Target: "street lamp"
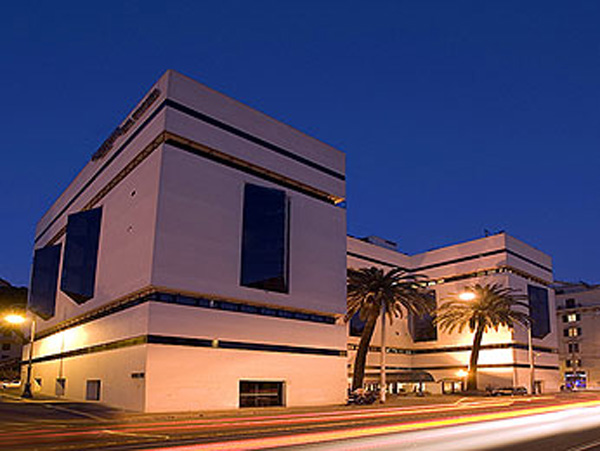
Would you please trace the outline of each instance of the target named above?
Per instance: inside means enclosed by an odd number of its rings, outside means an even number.
[[[469,301],[474,300],[476,296],[474,292],[468,291],[466,291],[459,294],[459,299],[465,301]]]
[[[535,380],[534,357],[532,339],[532,322],[530,319],[527,323],[528,327],[527,326],[528,332],[528,347],[529,367],[530,389],[530,394],[533,395],[535,394]]]
[[[23,391],[22,396],[24,398],[32,398],[31,380],[32,370],[33,347],[35,336],[35,332],[36,324],[35,319],[31,318],[31,323],[29,345],[28,362],[26,380]],[[4,319],[9,323],[15,325],[21,324],[26,321],[26,317],[22,315],[16,314],[8,314]]]

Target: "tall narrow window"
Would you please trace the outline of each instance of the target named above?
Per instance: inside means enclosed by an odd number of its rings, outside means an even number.
[[[78,303],[82,304],[94,296],[95,281],[102,212],[102,208],[97,208],[70,215],[68,218],[65,249],[61,283],[61,290]]]
[[[288,236],[287,199],[284,191],[259,186],[246,183],[244,191],[243,224],[241,266],[241,285],[248,287],[284,293],[288,293]]]
[[[550,333],[550,317],[548,299],[548,290],[544,288],[531,285],[528,285],[528,294],[530,309],[530,314],[532,318],[532,336],[536,338],[543,338]]]
[[[350,324],[350,336],[359,337],[361,336],[365,327],[366,323],[366,322],[361,319],[360,316],[359,312],[356,312],[351,319]]]
[[[429,314],[425,314],[420,316],[410,313],[408,319],[408,323],[409,331],[414,342],[420,342],[433,341],[437,340],[437,328],[433,321],[433,317]],[[435,303],[435,292],[430,292],[429,294]]]
[[[30,292],[28,303],[29,309],[47,321],[55,314],[55,306],[60,259],[61,244],[42,248],[35,251],[32,272]]]

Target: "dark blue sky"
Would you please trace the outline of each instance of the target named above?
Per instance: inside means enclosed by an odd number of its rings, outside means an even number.
[[[347,152],[349,234],[375,234],[398,241],[402,251],[413,253],[482,236],[484,229],[503,230],[553,255],[557,279],[599,281],[600,168],[600,1],[502,1],[223,1],[97,2],[94,10],[85,2],[14,2],[4,5],[0,37],[2,104],[0,115],[2,142],[0,189],[0,276],[18,285],[28,281],[35,223],[83,166],[92,153],[166,69],[175,69]]]

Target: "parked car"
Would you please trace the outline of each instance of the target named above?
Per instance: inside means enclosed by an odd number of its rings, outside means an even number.
[[[21,381],[17,380],[15,381],[2,381],[1,385],[2,389],[15,388],[16,388],[20,387],[21,383]]]
[[[527,388],[520,386],[522,387],[503,387],[492,389],[488,392],[490,396],[523,396],[528,394]]]

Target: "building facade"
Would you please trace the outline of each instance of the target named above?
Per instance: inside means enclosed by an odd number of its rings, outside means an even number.
[[[503,232],[495,235],[414,255],[406,255],[394,249],[394,244],[383,240],[348,238],[348,266],[352,268],[375,266],[388,270],[396,267],[427,276],[429,289],[439,305],[452,296],[461,293],[467,285],[497,283],[528,295],[534,321],[532,330],[534,357],[534,378],[537,392],[551,392],[559,389],[559,369],[557,347],[557,330],[554,293],[550,286],[553,280],[551,257]],[[459,391],[467,371],[473,336],[469,331],[449,334],[438,330],[429,318],[408,318],[398,320],[387,328],[385,340],[387,381],[391,392],[422,390],[434,393],[445,393]],[[514,330],[504,328],[484,334],[479,361],[478,381],[481,388],[491,387],[518,386],[530,387],[530,366],[528,350],[528,330],[517,325]],[[367,383],[378,386],[379,382],[382,337],[380,322],[372,339],[372,348],[367,360]],[[357,348],[361,329],[360,321],[354,318],[350,328],[349,349],[350,363]],[[353,368],[350,364],[348,377],[351,378]]]
[[[34,391],[73,399],[99,401],[125,409],[147,412],[230,409],[239,407],[324,405],[344,403],[357,340],[342,319],[346,311],[346,268],[366,266],[400,267],[427,275],[437,300],[471,282],[498,282],[526,292],[535,303],[539,327],[534,330],[535,377],[541,391],[553,391],[559,386],[554,295],[547,287],[552,283],[552,261],[547,255],[505,234],[409,256],[401,253],[383,239],[361,240],[346,236],[345,185],[345,154],[173,71],[167,72],[109,137],[37,225],[29,304],[38,324],[33,353]],[[396,322],[384,346],[392,389],[397,391],[417,382],[429,391],[453,391],[461,384],[456,371],[466,368],[472,334],[445,335],[434,329],[425,317]],[[480,359],[482,385],[528,385],[527,332],[518,328],[486,334]],[[379,351],[375,346],[368,360],[368,380],[375,378]]]
[[[97,400],[122,408],[148,412],[229,408],[270,405],[296,406],[343,403],[345,394],[346,370],[345,279],[346,228],[344,154],[328,146],[173,71],[167,72],[97,151],[87,165],[38,223],[29,306],[39,317],[33,356],[35,388],[41,392],[73,399]]]
[[[562,383],[566,388],[575,390],[588,389],[600,389],[600,285],[591,285],[583,283],[556,283],[557,319],[560,329],[560,344],[559,348]]]

